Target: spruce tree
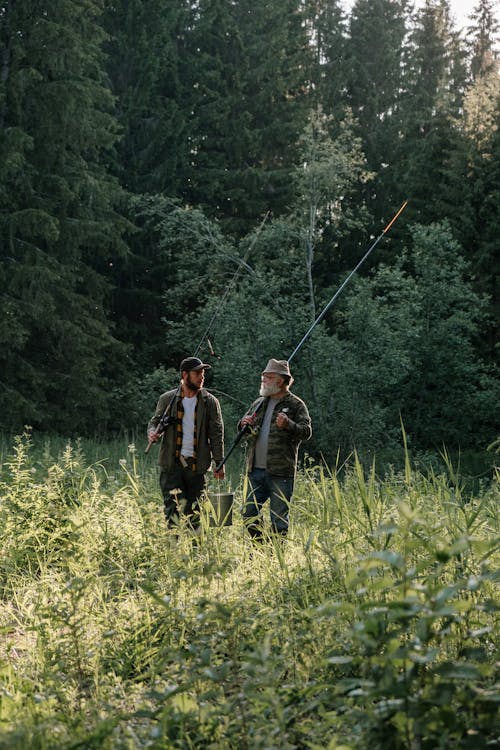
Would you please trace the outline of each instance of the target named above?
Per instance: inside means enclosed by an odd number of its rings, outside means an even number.
[[[310,50],[303,21],[301,3],[291,0],[270,4],[264,0],[240,0],[232,4],[220,0],[200,0],[199,14],[190,37],[193,63],[189,88],[194,94],[192,109],[194,122],[189,200],[215,217],[223,219],[228,230],[244,235],[268,209],[280,214],[286,209],[290,196],[290,174],[296,153],[296,143],[307,116],[307,77]]]
[[[498,37],[499,25],[490,0],[479,0],[471,16],[471,24],[468,28],[468,39],[470,54],[470,82],[465,92],[463,127],[466,146],[466,183],[469,187],[467,210],[471,217],[471,222],[463,233],[463,243],[465,251],[473,267],[476,289],[487,294],[490,300],[490,323],[486,330],[485,342],[489,356],[494,360],[499,337],[500,292],[499,285],[500,265],[498,261],[498,238],[500,230],[500,68],[495,44]]]
[[[452,157],[460,142],[460,130],[458,126],[466,81],[466,70],[463,63],[465,51],[451,24],[448,0],[427,0],[425,7],[418,11],[409,41],[404,91],[401,101],[402,136],[398,141],[395,173],[396,181],[409,200],[407,219],[418,217],[419,221],[426,222],[440,219],[447,215],[447,207],[442,195],[448,180],[447,174]]]
[[[347,103],[347,97],[349,69],[347,62],[347,23],[345,11],[340,0],[331,0],[327,3],[322,0],[304,0],[304,14],[306,19],[309,41],[311,48],[311,70],[309,75],[311,90],[312,107],[317,108],[321,107],[325,114],[340,118]]]
[[[491,0],[478,0],[470,17],[471,23],[467,30],[467,34],[471,59],[470,65],[472,80],[494,71],[497,70],[495,46],[498,39],[500,25],[494,11],[496,3]]]
[[[184,86],[184,78],[193,63],[187,56],[186,39],[192,25],[192,6],[182,0],[119,0],[105,5],[103,23],[108,35],[106,46],[106,69],[116,101],[116,113],[123,135],[116,149],[116,171],[123,186],[132,193],[149,193],[162,192],[171,197],[180,196],[185,192],[188,177],[190,133],[189,129],[191,98]]]
[[[14,430],[27,423],[49,429],[92,429],[97,420],[105,421],[110,375],[121,352],[107,319],[108,271],[114,257],[124,251],[117,205],[120,197],[117,185],[106,173],[106,161],[117,136],[111,97],[103,82],[101,45],[103,36],[99,23],[98,5],[90,0],[57,0],[44,7],[34,2],[3,2],[0,20],[3,68],[0,89],[0,239],[2,251],[1,276],[3,294],[1,299],[0,368],[2,375],[0,406],[4,426]]]
[[[347,52],[347,64],[349,68],[348,85],[348,99],[358,126],[357,134],[361,137],[369,168],[377,174],[376,180],[368,185],[364,196],[376,216],[384,215],[389,207],[399,205],[406,196],[401,194],[400,186],[393,173],[396,150],[401,131],[400,99],[404,87],[403,74],[404,48],[407,31],[406,11],[408,4],[405,0],[358,0],[354,3],[350,19]]]

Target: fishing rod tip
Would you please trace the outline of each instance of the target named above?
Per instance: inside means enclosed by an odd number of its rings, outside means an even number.
[[[382,234],[384,234],[388,232],[391,227],[400,215],[405,208],[408,203],[407,199],[401,206],[391,220],[384,229]]]

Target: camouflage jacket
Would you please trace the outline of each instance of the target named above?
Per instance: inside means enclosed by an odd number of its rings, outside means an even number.
[[[304,402],[289,391],[285,396],[276,400],[273,412],[268,441],[267,468],[268,473],[280,476],[293,477],[296,471],[299,445],[303,441],[310,439],[312,432],[310,415]],[[258,406],[262,403],[256,416],[255,435],[250,435],[248,439],[247,470],[251,471],[254,460],[256,438],[268,405],[268,398],[255,400],[246,414],[252,414]],[[284,411],[290,420],[290,425],[288,429],[279,429],[276,424],[276,417],[279,411]]]
[[[196,414],[197,446],[196,474],[204,474],[209,469],[213,458],[217,465],[222,459],[224,454],[224,426],[219,402],[216,397],[202,387]],[[164,471],[173,472],[177,465],[175,460],[176,440],[176,423],[168,425],[161,440],[158,464]],[[177,412],[177,404],[182,395],[177,388],[166,392],[160,396],[155,412],[148,424],[148,430],[157,427],[165,409],[174,398],[169,414],[175,417]]]

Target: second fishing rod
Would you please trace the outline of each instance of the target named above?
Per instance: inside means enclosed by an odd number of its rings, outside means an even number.
[[[235,285],[241,271],[246,264],[250,254],[260,234],[269,215],[269,212],[267,212],[258,229],[244,256],[240,261],[230,281],[220,302],[217,306],[193,354],[193,358],[197,358],[205,341],[207,341],[210,352],[213,354],[212,347],[208,338],[209,334],[213,327],[216,320],[223,308],[224,304]],[[171,399],[162,413],[155,431],[148,434],[148,444],[144,452],[147,454],[154,443],[161,438],[164,433],[169,426],[177,421],[176,416],[172,416],[172,408],[181,390],[181,383],[180,381]]]
[[[343,282],[304,335],[287,360],[288,365],[297,354],[311,335],[313,331],[327,313],[350,280],[359,269],[379,243],[381,239],[385,236],[406,207],[408,201],[405,201],[394,215],[390,221],[368,249],[355,267],[348,275]],[[217,465],[215,470],[218,471],[222,468],[231,454],[243,437],[249,430],[248,424],[239,430],[232,444],[223,458],[221,462]],[[255,418],[266,400],[263,396],[257,403],[253,413],[250,416]]]

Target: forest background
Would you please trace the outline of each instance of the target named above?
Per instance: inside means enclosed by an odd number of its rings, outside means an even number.
[[[497,55],[498,21],[493,0],[477,0],[465,29],[454,28],[447,0],[429,0],[416,10],[405,0],[357,0],[347,14],[339,0],[234,0],[115,0],[0,2],[0,408],[2,432],[15,434],[30,424],[37,432],[108,437],[144,429],[161,392],[176,385],[179,360],[195,351],[212,316],[218,316],[200,355],[213,364],[206,385],[220,397],[230,439],[237,420],[257,394],[260,374],[269,357],[286,358],[371,243],[406,199],[409,206],[293,361],[294,390],[309,403],[315,434],[307,450],[330,461],[355,449],[363,456],[399,448],[403,422],[410,448],[418,452],[443,448],[484,451],[498,435],[498,238],[500,230],[500,81]]]

